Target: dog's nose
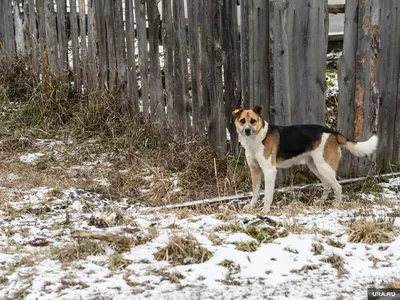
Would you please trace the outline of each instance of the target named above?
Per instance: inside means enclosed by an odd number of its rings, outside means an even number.
[[[251,129],[249,128],[247,128],[243,131],[245,131],[245,135],[249,136],[250,134],[251,136]]]

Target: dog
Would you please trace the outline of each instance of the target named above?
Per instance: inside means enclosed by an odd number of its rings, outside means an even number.
[[[347,148],[354,156],[366,156],[371,154],[377,149],[378,137],[374,135],[364,142],[353,142],[340,133],[324,126],[312,124],[285,126],[279,126],[268,124],[262,117],[263,106],[256,106],[251,110],[237,109],[232,112],[236,129],[239,134],[241,144],[245,150],[246,159],[251,171],[253,194],[251,201],[244,209],[255,208],[260,194],[262,172],[264,176],[265,185],[264,204],[264,213],[269,213],[273,199],[277,168],[288,168],[294,165],[306,164],[311,171],[323,184],[322,202],[327,199],[331,189],[333,189],[336,201],[340,202],[342,197],[342,188],[336,179],[336,173],[341,156],[341,147]]]

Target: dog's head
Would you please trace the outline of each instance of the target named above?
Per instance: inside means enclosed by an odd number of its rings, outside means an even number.
[[[242,108],[234,110],[232,113],[235,120],[235,125],[238,133],[244,136],[248,137],[258,133],[264,126],[264,122],[262,118],[262,114],[263,106],[256,106],[251,110],[243,110]]]

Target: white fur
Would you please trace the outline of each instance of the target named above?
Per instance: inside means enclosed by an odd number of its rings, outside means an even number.
[[[345,146],[353,155],[358,156],[367,156],[371,154],[376,150],[378,142],[378,136],[374,135],[367,140],[368,141],[353,143],[355,142],[347,142]]]

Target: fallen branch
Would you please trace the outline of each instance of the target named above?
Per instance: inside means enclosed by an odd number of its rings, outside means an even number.
[[[95,239],[110,242],[116,242],[127,241],[131,240],[128,237],[115,234],[96,231],[80,230],[76,230],[72,231],[71,235],[73,238],[90,239]]]
[[[219,197],[208,199],[192,201],[182,203],[141,209],[141,211],[146,212],[151,212],[158,211],[164,209],[172,209],[193,207],[201,205],[209,204],[222,203],[228,202],[232,200],[248,200],[252,195],[252,193],[245,193],[231,196]],[[400,176],[400,172],[396,173],[371,176],[354,178],[337,181],[342,185],[360,182],[373,178],[384,178],[396,176]],[[275,192],[282,193],[307,189],[318,187],[322,187],[322,183],[317,183],[313,184],[310,184],[298,186],[291,186],[280,188],[275,189]],[[263,192],[260,193],[263,195]]]

